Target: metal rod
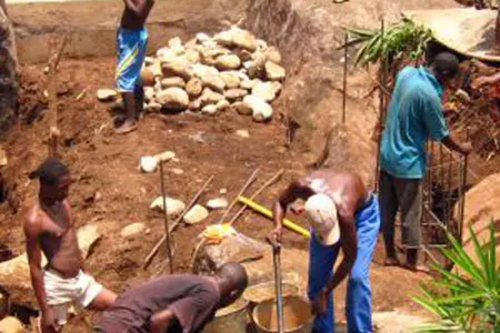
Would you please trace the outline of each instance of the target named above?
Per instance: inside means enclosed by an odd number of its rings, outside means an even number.
[[[459,240],[462,244],[463,242],[463,238],[464,218],[466,198],[467,175],[468,173],[468,154],[463,157],[464,162],[463,173],[463,180],[462,184],[463,188],[463,197],[462,195],[463,200],[460,212],[460,219],[459,224],[460,222],[459,233]],[[466,136],[468,142],[470,139],[470,135],[469,130],[467,127]]]
[[[178,226],[181,223],[184,216],[192,207],[196,202],[203,192],[207,186],[211,183],[215,176],[213,174],[196,194],[186,208],[169,229],[170,232],[173,232]],[[150,264],[155,256],[158,252],[160,248],[166,240],[166,236],[163,236],[157,243],[153,248],[146,258],[144,264],[143,269],[147,269]]]
[[[237,196],[230,205],[225,211],[223,215],[219,221],[218,224],[222,224],[227,216],[227,215],[238,201],[238,198],[244,194],[244,193],[250,186],[255,180],[259,171],[258,167],[252,174],[245,184],[242,188]]]
[[[168,212],[166,192],[165,188],[164,175],[163,163],[164,162],[160,161],[160,169],[161,187],[161,191],[163,199],[164,224],[165,229],[166,243],[166,251],[169,263],[170,274],[174,274],[173,260],[171,248],[171,239],[169,227]]]
[[[279,179],[284,172],[284,169],[281,169],[260,188],[250,197],[250,200],[254,200],[257,196],[269,186],[271,185]],[[244,204],[240,209],[233,217],[229,223],[231,225],[238,219],[245,210],[248,207]]]
[[[379,66],[381,66],[380,70],[379,101],[379,118],[378,122],[379,130],[377,141],[377,152],[375,173],[374,182],[374,191],[378,192],[379,188],[380,156],[381,143],[383,132],[385,125],[385,100],[384,91],[386,91],[386,79],[385,75],[386,71],[385,68],[387,63],[384,59]],[[382,40],[384,39],[385,27],[384,20],[382,17],[381,22],[381,32]]]
[[[283,306],[282,278],[281,273],[281,264],[280,257],[281,247],[278,245],[273,245],[273,259],[275,274],[275,282],[276,298],[276,302],[278,322],[278,333],[285,333],[284,315]]]
[[[343,73],[343,90],[342,111],[342,123],[345,124],[346,120],[346,113],[347,91],[347,83],[348,61],[348,47],[349,35],[347,31],[345,34],[344,60]]]
[[[453,159],[453,155],[450,151],[449,154],[449,161],[448,170],[447,195],[448,199],[446,209],[447,209],[446,214],[446,224],[451,226],[452,218],[451,210],[452,202],[452,190],[451,192],[452,186],[452,179],[453,165],[452,163]]]

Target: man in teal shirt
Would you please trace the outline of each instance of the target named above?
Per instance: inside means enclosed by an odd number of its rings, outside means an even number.
[[[402,242],[406,249],[406,260],[405,267],[416,271],[418,267],[418,252],[421,242],[421,234],[420,229],[422,181],[426,173],[427,160],[426,149],[427,140],[440,141],[449,148],[464,154],[470,153],[472,149],[470,143],[458,143],[450,134],[444,117],[441,103],[443,91],[459,71],[459,62],[456,56],[450,53],[444,52],[436,55],[429,67],[406,67],[398,75],[389,108],[389,112],[381,144],[380,163],[381,169],[379,182],[380,194],[379,198],[386,251],[386,265],[399,265],[394,243],[395,226],[394,222],[397,211],[401,210],[402,234]]]

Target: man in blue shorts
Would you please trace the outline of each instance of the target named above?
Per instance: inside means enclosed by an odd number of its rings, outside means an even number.
[[[346,305],[348,327],[349,333],[373,333],[372,316],[372,304],[370,280],[370,266],[380,227],[380,218],[378,202],[374,195],[368,191],[358,173],[328,170],[316,170],[307,177],[291,183],[280,196],[274,207],[275,228],[269,237],[270,242],[281,243],[282,223],[287,207],[298,199],[305,201],[304,208],[311,226],[308,295],[316,316],[313,333],[335,333],[334,306],[332,292],[349,275]],[[334,266],[341,249],[344,257],[335,272]],[[296,213],[301,212],[302,208],[291,207]]]
[[[122,16],[120,27],[117,34],[117,42],[118,64],[115,77],[117,88],[122,95],[124,105],[126,114],[124,122],[116,129],[116,133],[125,134],[131,132],[137,129],[137,119],[143,107],[143,89],[140,80],[140,73],[145,59],[148,39],[148,33],[145,26],[145,22],[154,4],[154,0],[123,0],[125,4],[125,9]]]

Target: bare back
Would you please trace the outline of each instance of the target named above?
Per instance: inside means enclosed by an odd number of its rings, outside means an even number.
[[[48,266],[59,273],[65,278],[75,277],[80,270],[83,262],[79,246],[75,227],[72,219],[68,202],[66,200],[62,203],[49,209],[42,209],[38,203],[32,210],[28,223],[36,224],[37,227],[33,229],[35,234],[30,236],[36,238],[41,250],[48,260]]]
[[[353,172],[341,172],[330,170],[318,170],[313,172],[307,177],[301,180],[301,183],[310,187],[315,193],[323,193],[331,197],[337,206],[342,207],[354,214],[356,211],[363,207],[368,197],[368,192],[362,180],[359,175]]]

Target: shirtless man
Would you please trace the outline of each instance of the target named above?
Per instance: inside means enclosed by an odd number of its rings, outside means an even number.
[[[121,19],[121,23],[117,35],[118,64],[115,77],[116,81],[117,89],[121,92],[125,108],[126,116],[124,123],[116,130],[117,133],[124,134],[131,132],[137,129],[137,120],[143,108],[143,88],[140,81],[140,73],[145,59],[148,39],[148,33],[145,26],[145,22],[154,4],[154,0],[123,0],[125,4],[125,8]]]
[[[71,180],[68,168],[55,158],[49,158],[29,175],[31,179],[38,178],[40,182],[39,201],[29,212],[24,227],[27,243],[27,249],[32,285],[41,310],[41,320],[40,324],[42,333],[50,333],[59,332],[67,320],[67,312],[71,303],[76,303],[80,306],[102,311],[114,303],[116,295],[110,291],[105,289],[92,278],[83,271],[83,260],[78,243],[76,230],[67,198]],[[48,262],[46,266],[42,268],[42,251]]]
[[[307,177],[291,183],[274,205],[275,228],[269,236],[270,242],[281,243],[282,223],[288,206],[298,199],[305,201],[305,205],[300,208],[292,208],[296,214],[306,210],[311,229],[308,293],[316,318],[314,324],[314,333],[333,333],[335,329],[332,291],[349,275],[349,280],[346,304],[348,326],[349,332],[362,333],[373,333],[371,302],[371,294],[369,269],[380,228],[380,218],[378,201],[372,193],[368,192],[359,175],[349,172],[337,172],[330,170],[319,170],[312,173]],[[343,260],[333,274],[333,270],[340,248],[343,253]]]

